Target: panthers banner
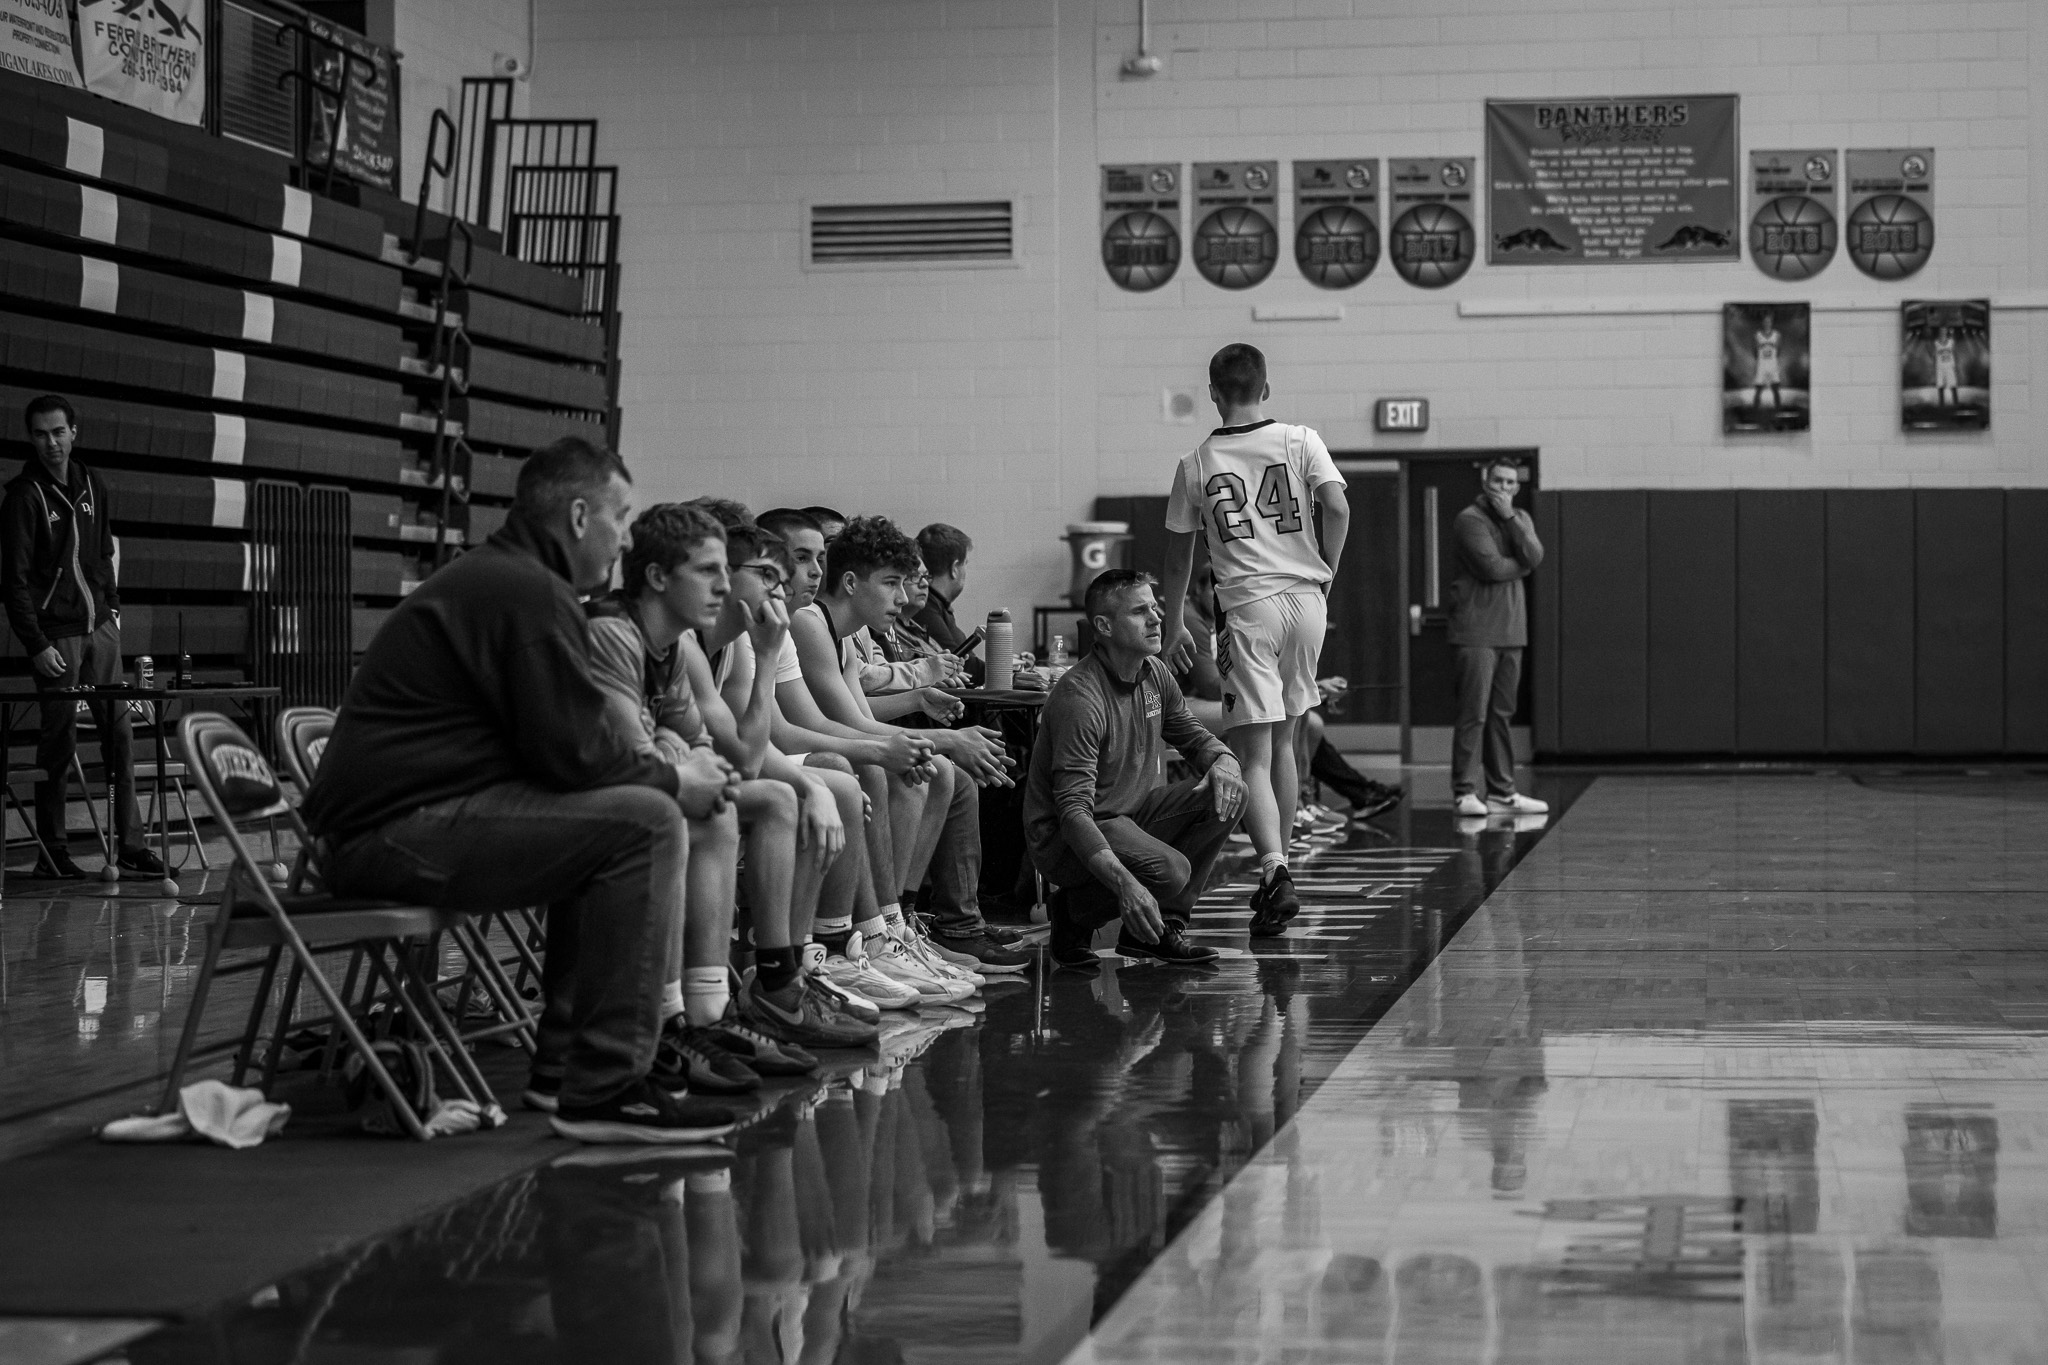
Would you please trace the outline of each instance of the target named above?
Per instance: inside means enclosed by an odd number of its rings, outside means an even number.
[[[206,100],[206,0],[79,0],[77,7],[79,57],[86,87],[94,92],[178,122],[195,125],[203,124]]]
[[[1486,106],[1489,264],[1524,265],[1740,259],[1737,95],[1711,95],[1489,102]]]

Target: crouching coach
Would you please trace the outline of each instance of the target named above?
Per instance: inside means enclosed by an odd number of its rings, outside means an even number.
[[[1237,761],[1228,748],[1193,717],[1171,672],[1160,659],[1162,615],[1149,574],[1112,569],[1093,580],[1083,603],[1097,638],[1090,655],[1061,678],[1049,696],[1032,759],[1026,795],[1026,836],[1033,863],[1058,889],[1050,903],[1050,955],[1059,967],[1090,972],[1097,965],[1089,944],[1095,929],[1121,917],[1118,953],[1181,965],[1200,965],[1218,958],[1216,950],[1192,944],[1185,937],[1190,915],[1218,854],[1241,815],[1247,793]],[[1170,743],[1201,775],[1169,785],[1164,779],[1164,750]]]

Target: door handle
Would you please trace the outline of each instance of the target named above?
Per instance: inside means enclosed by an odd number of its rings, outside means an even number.
[[[1409,620],[1411,635],[1418,636],[1422,633],[1424,609],[1421,605],[1412,604],[1409,608]]]

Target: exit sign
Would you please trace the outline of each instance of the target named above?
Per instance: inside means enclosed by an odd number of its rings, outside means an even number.
[[[1418,398],[1383,398],[1375,401],[1375,428],[1382,432],[1422,432],[1428,430],[1429,416],[1429,400]]]

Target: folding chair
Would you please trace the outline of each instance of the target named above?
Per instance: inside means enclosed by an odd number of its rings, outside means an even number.
[[[359,947],[373,987],[381,984],[391,1017],[404,1017],[431,1063],[438,1063],[461,1095],[484,1107],[495,1103],[492,1092],[418,968],[417,943],[460,924],[459,913],[369,898],[345,898],[307,889],[309,867],[303,861],[283,890],[273,887],[238,827],[240,821],[286,819],[304,847],[312,841],[302,820],[286,798],[271,768],[240,728],[217,713],[188,714],[178,726],[186,760],[206,806],[222,830],[234,860],[215,917],[209,925],[199,976],[158,1112],[167,1112],[176,1102],[222,953],[230,949],[267,948],[233,1078],[238,1085],[247,1069],[281,959],[290,954],[289,976],[276,1018],[266,1084],[275,1066],[277,1043],[289,1026],[300,980],[309,980],[327,1009],[327,1019],[353,1049],[408,1134],[426,1140],[425,1121],[379,1058],[363,1028],[317,963],[319,954]]]
[[[530,1052],[537,1046],[537,1020],[518,993],[517,985],[489,943],[491,927],[498,924],[513,947],[514,962],[538,982],[541,964],[533,946],[542,936],[530,910],[477,914],[451,931],[470,968],[449,979],[435,978],[436,989],[452,985],[457,988],[453,1017],[459,1022],[465,1017],[472,986],[480,988],[489,1002],[489,1025],[459,1033],[465,1044],[507,1033]],[[304,706],[286,709],[276,720],[277,749],[301,794],[309,789],[334,726],[337,713],[324,707]],[[358,965],[352,961],[342,995],[351,995]],[[521,916],[530,935],[523,938],[513,916]],[[302,847],[300,862],[307,856]]]

